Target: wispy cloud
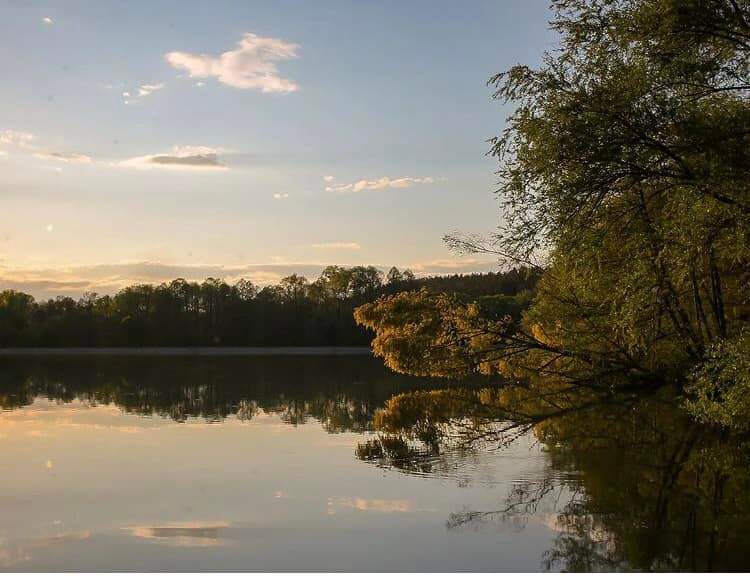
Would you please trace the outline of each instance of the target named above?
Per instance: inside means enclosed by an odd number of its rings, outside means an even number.
[[[160,90],[164,87],[164,83],[160,83],[156,84],[144,84],[139,87],[138,92],[138,96],[143,97],[147,96],[151,94],[156,91]]]
[[[201,146],[189,146],[187,147],[175,147],[170,153],[148,155],[131,158],[120,162],[121,166],[144,169],[158,168],[180,170],[224,170],[228,167],[218,158],[219,149]]]
[[[361,247],[361,245],[355,242],[329,242],[327,243],[315,243],[311,245],[313,248],[320,249],[336,249],[355,250],[359,250]]]
[[[330,182],[334,180],[335,178],[334,176],[330,175],[326,175],[322,177],[325,182]]]
[[[28,132],[16,130],[5,130],[0,132],[0,155],[6,155],[10,153],[22,155],[33,155],[34,157],[46,160],[53,160],[68,163],[91,163],[91,157],[80,153],[73,153],[45,150],[41,145],[37,144],[37,140],[35,135]]]
[[[52,24],[53,22],[53,20],[49,17],[45,17],[41,19],[44,24]]]
[[[33,142],[35,138],[34,134],[22,131],[7,129],[0,132],[0,147],[8,149],[15,149],[28,150],[34,148]]]
[[[128,104],[137,102],[164,88],[166,83],[155,83],[153,84],[141,84],[135,89],[128,89],[121,92],[124,104]]]
[[[226,51],[217,56],[176,51],[165,54],[166,61],[175,68],[186,70],[191,78],[199,78],[214,77],[226,85],[241,89],[254,89],[266,93],[288,93],[298,90],[298,84],[280,76],[276,63],[296,58],[299,45],[280,39],[263,37],[250,33],[243,35],[235,50]]]
[[[43,159],[54,160],[70,163],[91,163],[91,157],[78,153],[72,153],[52,152],[46,151],[44,152],[38,152],[34,154],[35,157]]]
[[[338,192],[342,193],[351,192],[358,192],[366,190],[378,190],[392,188],[407,188],[419,184],[429,184],[434,183],[433,177],[407,177],[394,179],[387,177],[383,177],[375,180],[362,180],[352,183],[328,186],[325,190],[329,192]]]
[[[290,198],[288,193],[275,193],[274,195],[273,193],[273,198],[278,200]]]

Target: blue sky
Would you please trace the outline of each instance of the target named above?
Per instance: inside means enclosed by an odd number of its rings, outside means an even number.
[[[442,234],[456,230],[475,233],[492,232],[499,223],[498,201],[493,197],[495,161],[486,157],[487,139],[499,133],[510,110],[493,101],[486,81],[491,75],[518,63],[536,65],[544,51],[555,47],[546,1],[396,2],[314,2],[98,1],[34,2],[6,0],[0,4],[0,73],[3,79],[0,103],[0,288],[15,287],[42,296],[110,291],[134,281],[156,282],[180,275],[198,280],[210,275],[234,279],[244,276],[264,284],[296,270],[313,278],[324,264],[399,265],[424,274],[491,269],[493,263],[451,256],[441,241]]]

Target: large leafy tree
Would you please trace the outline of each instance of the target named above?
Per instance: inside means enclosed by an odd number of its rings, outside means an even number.
[[[492,143],[492,152],[500,161],[498,195],[504,208],[499,233],[488,239],[451,237],[448,244],[459,250],[493,252],[508,260],[544,268],[533,304],[520,323],[450,306],[426,294],[419,301],[444,309],[446,321],[407,325],[413,334],[439,347],[450,346],[466,359],[466,368],[552,375],[579,382],[596,380],[611,385],[609,377],[624,374],[651,381],[682,377],[690,367],[701,363],[717,342],[740,337],[749,317],[750,249],[750,3],[744,0],[555,0],[552,27],[560,33],[559,49],[546,55],[539,69],[517,66],[491,79],[497,98],[517,105],[503,133]],[[413,370],[398,357],[408,333],[393,329],[397,310],[403,316],[404,301],[397,296],[360,309],[358,320],[378,331],[376,350],[398,369]]]

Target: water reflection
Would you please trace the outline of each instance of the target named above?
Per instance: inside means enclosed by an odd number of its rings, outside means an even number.
[[[150,526],[135,526],[126,528],[134,537],[149,540],[154,540],[174,546],[189,547],[199,547],[218,546],[222,544],[221,533],[230,526],[230,522],[224,521],[194,521],[190,522],[179,522],[166,525]]]
[[[563,408],[534,413],[534,418],[507,420],[507,402],[501,402],[497,389],[474,391],[457,389],[397,395],[374,419],[381,435],[358,445],[358,458],[411,473],[431,471],[441,455],[507,445],[520,431],[530,428],[549,458],[550,465],[541,477],[515,484],[504,502],[495,509],[463,511],[449,515],[447,530],[480,529],[490,524],[524,523],[524,519],[541,519],[558,534],[552,548],[544,553],[544,568],[582,571],[633,570],[677,571],[747,570],[745,551],[750,543],[750,445],[747,440],[699,426],[684,414],[674,393],[665,390],[650,396],[601,397],[600,402],[588,401],[575,410]]]
[[[408,390],[446,386],[445,382],[434,379],[415,379],[390,373],[378,360],[360,357],[285,357],[271,356],[264,358],[96,358],[48,358],[36,360],[4,358],[0,378],[0,409],[11,410],[32,404],[38,396],[62,402],[81,401],[90,405],[113,404],[125,412],[148,416],[156,415],[183,422],[190,418],[200,418],[217,423],[232,415],[243,421],[251,420],[260,412],[278,415],[283,422],[293,425],[304,424],[310,417],[319,420],[328,432],[361,432],[373,430],[373,414],[391,395]]]
[[[258,358],[5,359],[0,371],[0,434],[8,470],[0,479],[0,499],[6,518],[0,520],[0,566],[51,568],[118,567],[110,564],[82,564],[77,550],[123,554],[120,567],[150,569],[188,567],[242,569],[251,554],[258,569],[408,569],[689,570],[746,570],[745,550],[750,542],[750,442],[696,425],[679,409],[679,400],[667,389],[653,395],[600,396],[583,391],[584,399],[558,391],[545,400],[481,383],[458,387],[449,382],[399,377],[371,358]],[[307,547],[306,563],[294,564],[286,552],[291,545]],[[433,551],[409,565],[420,544]],[[387,558],[371,543],[388,541]]]
[[[30,560],[35,552],[59,545],[86,540],[92,535],[87,529],[77,532],[63,533],[59,532],[53,535],[15,543],[8,545],[4,545],[0,540],[0,566],[7,568],[11,568]]]

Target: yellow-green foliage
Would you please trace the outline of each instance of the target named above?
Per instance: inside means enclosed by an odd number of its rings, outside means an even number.
[[[728,350],[750,320],[750,45],[747,33],[750,11],[748,2],[675,2],[671,0],[556,0],[552,27],[560,33],[560,51],[548,55],[538,69],[518,66],[494,78],[497,99],[517,106],[504,132],[493,141],[492,153],[500,160],[498,194],[503,206],[503,227],[485,249],[470,241],[451,240],[454,247],[495,252],[519,263],[541,258],[545,270],[531,305],[520,321],[516,313],[500,319],[481,306],[442,296],[414,293],[382,300],[358,310],[357,320],[376,331],[375,350],[393,369],[420,374],[456,375],[471,371],[526,377],[537,375],[574,382],[597,382],[606,388],[635,379],[647,384],[678,382],[717,350]],[[704,371],[725,379],[729,366],[719,369],[711,358]],[[715,397],[732,400],[729,391]]]
[[[693,374],[687,391],[691,398],[687,401],[687,408],[696,418],[706,423],[716,424],[740,431],[750,431],[750,421],[747,416],[750,412],[750,332],[745,331],[738,338],[721,342],[713,347],[708,358]]]
[[[355,318],[358,323],[375,331],[376,335],[372,343],[373,353],[384,358],[386,365],[396,371],[418,375],[461,376],[480,368],[483,359],[475,353],[482,348],[487,334],[481,330],[478,307],[473,304],[464,304],[445,294],[434,295],[423,289],[419,291],[405,292],[380,298],[355,310]],[[500,325],[505,322],[501,320],[494,323]]]

